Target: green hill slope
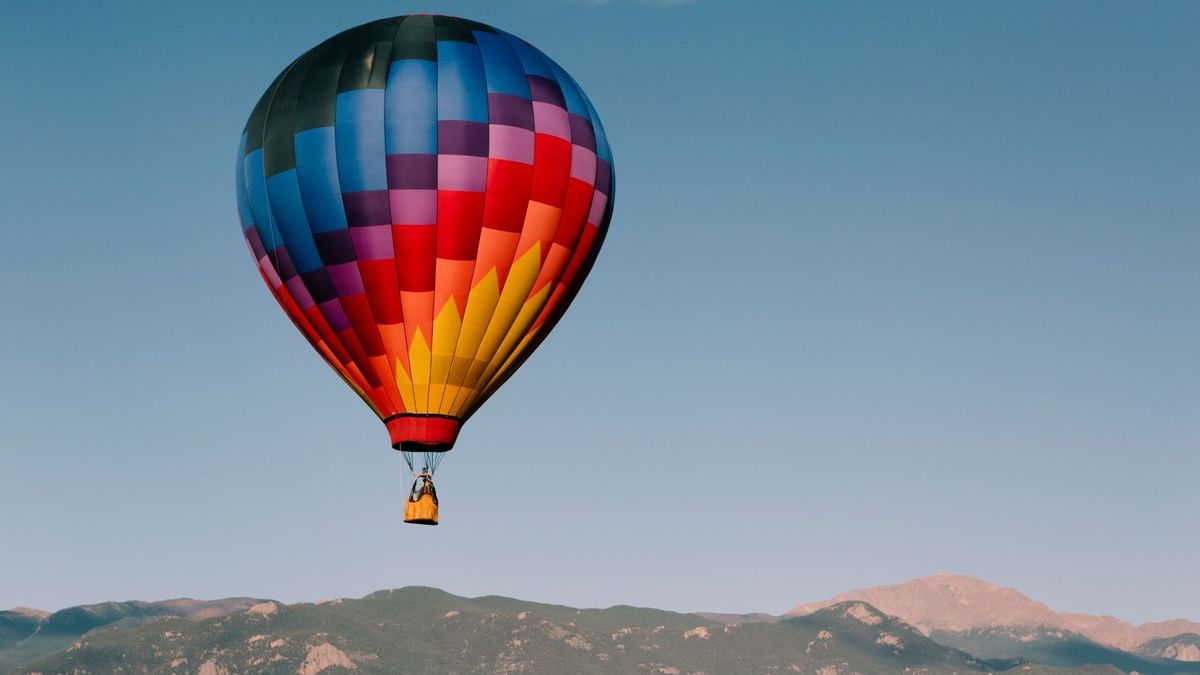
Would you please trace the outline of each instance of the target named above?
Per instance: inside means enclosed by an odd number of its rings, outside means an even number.
[[[1061,673],[1117,673],[1111,668],[1067,670],[1005,662],[983,662],[961,651],[936,644],[911,627],[862,603],[846,603],[783,622],[729,626],[700,616],[624,606],[601,609],[579,609],[493,597],[466,599],[431,588],[413,587],[375,593],[361,599],[286,606],[268,602],[228,616],[191,623],[176,619],[163,619],[127,629],[94,631],[65,651],[31,665],[24,672],[108,673],[118,668],[141,673],[201,672],[210,675],[226,673],[491,673],[564,674],[611,673],[716,674],[769,673],[852,674],[901,673],[937,675],[996,672],[1007,667],[1022,675]]]
[[[156,602],[111,602],[73,607],[52,613],[23,610],[0,611],[0,673],[5,673],[64,649],[91,631],[107,628],[127,628],[152,620],[173,616],[188,620],[203,620],[243,610],[261,601],[249,598],[230,598],[214,601],[199,601],[186,598]]]

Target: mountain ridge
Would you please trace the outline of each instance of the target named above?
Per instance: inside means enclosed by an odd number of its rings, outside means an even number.
[[[963,575],[940,574],[895,585],[853,590],[824,601],[797,605],[789,615],[684,613],[627,605],[585,609],[491,595],[468,599],[425,586],[380,590],[363,597],[290,604],[245,597],[204,601],[190,598],[98,603],[48,612],[24,607],[0,612],[0,672],[107,672],[130,663],[138,672],[203,672],[209,675],[237,672],[396,672],[391,663],[422,663],[418,672],[607,672],[703,673],[785,671],[820,674],[922,672],[934,675],[1009,671],[1030,674],[1200,673],[1200,634],[1170,632],[1196,625],[1184,618],[1135,626],[1114,617],[1057,612],[1017,591]],[[1172,633],[1143,640],[1135,650],[1105,643],[1084,632],[1123,636],[1137,630]]]
[[[196,672],[215,675],[243,672],[270,673],[443,673],[659,673],[666,675],[766,672],[789,672],[816,675],[917,672],[933,675],[992,673],[1017,668],[1020,675],[1110,675],[1119,671],[1104,665],[1070,668],[1048,667],[1011,660],[984,660],[932,641],[916,629],[861,602],[843,603],[784,621],[729,626],[692,614],[620,605],[602,609],[581,609],[494,596],[464,598],[424,586],[379,591],[360,598],[288,605],[267,601],[222,617],[193,622],[167,617],[129,628],[92,631],[65,650],[17,670],[24,673],[106,673],[118,669],[147,673]]]
[[[113,601],[68,607],[52,612],[21,607],[0,611],[0,672],[6,672],[21,664],[44,657],[65,648],[89,632],[109,627],[130,627],[155,619],[172,616],[188,621],[204,620],[247,609],[262,600],[251,598],[234,597],[208,601],[189,598],[177,598],[160,601]]]
[[[834,603],[857,600],[867,602],[918,627],[928,635],[935,631],[960,632],[993,627],[1050,627],[1081,634],[1098,643],[1126,651],[1150,640],[1190,633],[1200,633],[1200,623],[1181,618],[1136,625],[1112,616],[1057,611],[1012,588],[1000,586],[968,575],[941,573],[896,584],[857,589],[838,594],[826,600],[799,604],[783,616],[803,615]]]

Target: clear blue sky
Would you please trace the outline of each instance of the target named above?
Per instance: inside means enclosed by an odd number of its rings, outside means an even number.
[[[951,570],[1014,586],[1060,609],[1111,613],[1136,621],[1200,614],[1200,263],[1200,3],[599,2],[539,0],[518,3],[298,2],[0,2],[0,605],[48,608],[105,600],[256,595],[294,602],[414,584],[588,606],[629,603],[685,610],[777,611],[844,590]],[[434,529],[401,525],[402,465],[373,414],[321,363],[271,300],[244,247],[235,213],[233,173],[238,135],[257,96],[292,58],[330,34],[374,18],[425,10],[472,17],[520,35],[556,58],[590,93],[615,149],[619,188],[612,232],[587,286],[550,341],[470,423],[439,474],[444,524]]]

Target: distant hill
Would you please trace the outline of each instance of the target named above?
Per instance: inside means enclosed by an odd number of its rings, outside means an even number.
[[[928,634],[938,631],[942,633],[961,633],[996,627],[1048,627],[1078,634],[1098,643],[1121,650],[1130,650],[1149,640],[1187,633],[1200,633],[1200,623],[1182,619],[1137,625],[1109,616],[1100,616],[1056,611],[1014,589],[1002,587],[969,576],[948,574],[940,574],[899,584],[850,591],[819,602],[801,604],[789,611],[787,615],[803,615],[832,604],[850,601],[863,601],[916,626]]]
[[[697,612],[697,615],[714,620],[726,625],[738,625],[746,623],[771,622],[777,621],[784,617],[763,613],[757,613],[741,614]]]
[[[214,601],[201,601],[184,598],[157,602],[112,602],[72,607],[52,613],[24,608],[0,611],[0,672],[6,672],[64,649],[89,632],[103,628],[130,627],[155,619],[172,616],[191,621],[208,619],[247,609],[261,600],[247,598],[231,598]]]
[[[1107,666],[1070,669],[984,660],[934,642],[912,627],[861,602],[839,603],[803,617],[730,626],[696,615],[625,606],[585,610],[500,597],[462,598],[431,588],[412,587],[374,593],[361,599],[290,605],[266,602],[223,617],[192,622],[167,618],[124,629],[93,631],[62,652],[25,667],[24,672],[108,673],[120,666],[125,672],[224,675],[232,673],[421,673],[516,673],[557,675],[598,673],[725,674],[787,672],[817,675],[896,673],[939,675],[1012,671],[1021,675],[1112,675],[1119,671]]]
[[[1200,662],[1200,634],[1192,633],[1187,633],[1166,638],[1157,639],[1145,642],[1134,650],[1137,654],[1145,656],[1171,659],[1190,662]]]

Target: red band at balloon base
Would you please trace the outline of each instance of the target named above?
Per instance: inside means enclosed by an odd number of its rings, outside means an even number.
[[[461,426],[461,420],[455,417],[439,415],[403,414],[388,418],[385,422],[394,448],[398,450],[420,452],[433,452],[448,451],[453,447]]]

